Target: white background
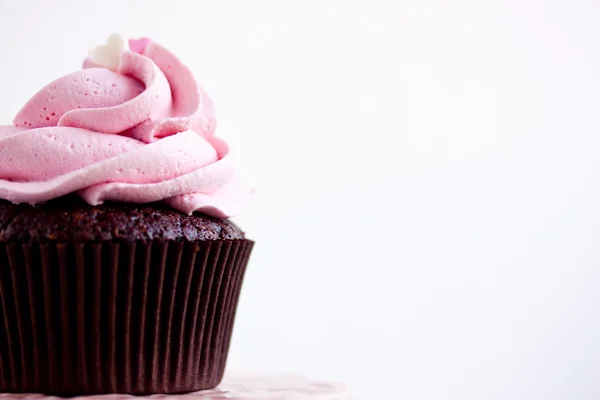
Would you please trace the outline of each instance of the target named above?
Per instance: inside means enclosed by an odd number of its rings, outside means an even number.
[[[134,1],[0,0],[0,120],[8,124],[24,102],[46,83],[78,68],[89,47],[100,43],[111,32],[153,37],[188,62],[217,105],[220,135],[232,141],[243,175],[258,190],[254,201],[238,222],[257,243],[244,288],[229,365],[231,369],[303,373],[310,376],[347,382],[359,400],[408,399],[600,399],[600,184],[600,4],[596,1],[394,1],[372,0]]]

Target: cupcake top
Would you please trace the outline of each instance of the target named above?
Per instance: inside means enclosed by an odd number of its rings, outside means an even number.
[[[249,196],[249,190],[236,178],[227,144],[214,135],[216,124],[212,101],[198,84],[190,70],[165,48],[149,39],[127,40],[119,35],[111,35],[106,44],[92,49],[81,70],[68,74],[47,85],[31,98],[14,118],[13,125],[0,126],[0,198],[15,203],[39,204],[75,192],[89,205],[98,205],[108,200],[135,203],[163,202],[172,208],[187,214],[197,211],[219,218],[231,217],[239,211]]]
[[[160,203],[134,205],[110,202],[95,206],[89,206],[74,194],[36,206],[18,205],[0,199],[0,243],[39,243],[60,242],[64,243],[114,241],[187,241],[240,240],[245,238],[243,231],[228,219],[221,219],[197,213],[189,217]]]

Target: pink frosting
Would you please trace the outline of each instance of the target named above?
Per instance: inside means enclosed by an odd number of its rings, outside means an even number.
[[[227,144],[214,136],[216,123],[212,101],[198,85],[189,69],[165,48],[147,39],[129,40],[131,50],[122,52],[116,72],[96,66],[89,59],[84,62],[84,69],[62,77],[43,88],[19,111],[11,126],[0,126],[0,197],[15,203],[41,203],[76,191],[90,205],[96,205],[108,200],[137,203],[164,201],[174,208],[189,214],[196,211],[219,217],[230,217],[238,212],[250,194],[235,176]]]

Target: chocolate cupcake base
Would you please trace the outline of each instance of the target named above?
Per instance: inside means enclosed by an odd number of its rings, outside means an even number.
[[[64,396],[111,393],[143,394],[191,392],[215,387],[222,379],[231,337],[235,314],[243,278],[254,242],[245,239],[188,241],[162,239],[55,242],[33,237],[26,241],[0,242],[0,392],[21,393],[40,393]]]

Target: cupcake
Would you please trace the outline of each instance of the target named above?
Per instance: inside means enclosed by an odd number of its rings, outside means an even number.
[[[83,69],[58,79],[37,92],[14,118],[13,125],[0,126],[0,392],[50,394],[64,396],[116,393],[143,394],[191,392],[215,387],[223,377],[243,276],[254,243],[228,218],[238,212],[250,194],[236,177],[226,143],[216,137],[213,104],[187,67],[170,51],[149,39],[129,40],[113,34],[105,44],[91,50]]]

